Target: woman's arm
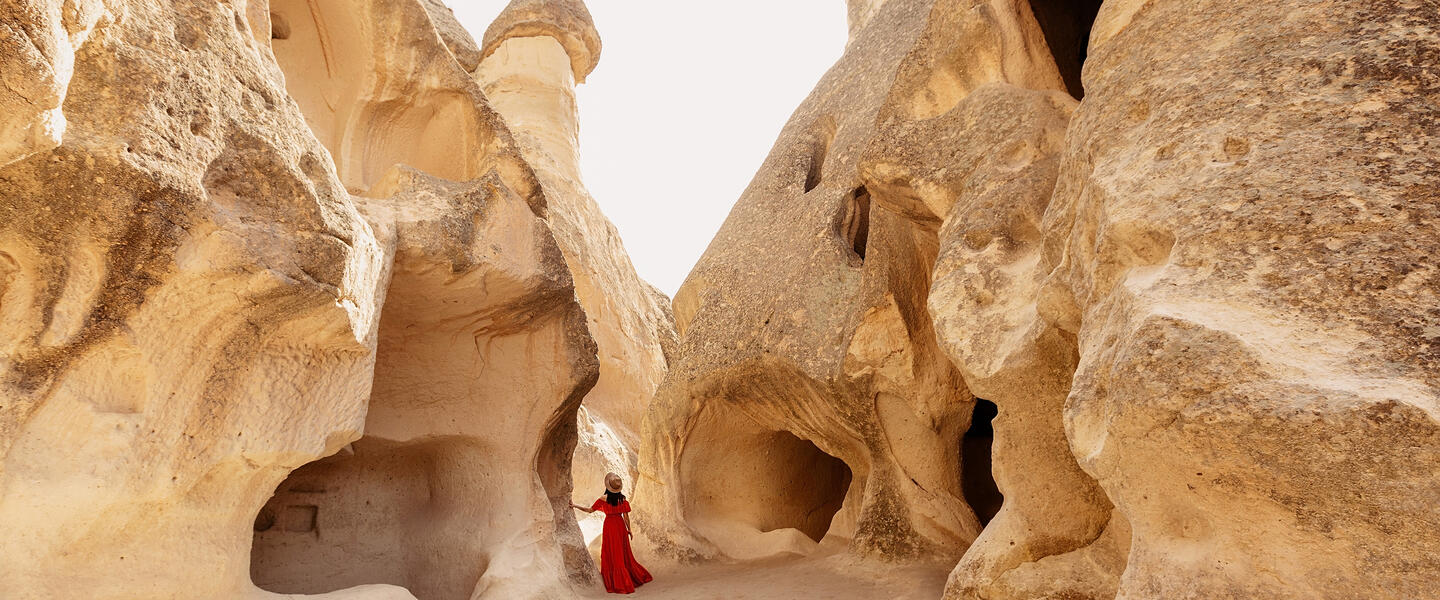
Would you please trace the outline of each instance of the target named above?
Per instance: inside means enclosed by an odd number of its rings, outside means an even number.
[[[631,526],[630,514],[627,512],[622,515],[626,526],[627,534],[628,535],[633,538],[633,532]]]
[[[591,507],[586,507],[577,505],[572,502],[570,505],[572,508],[580,510],[587,513],[592,513],[596,510]]]

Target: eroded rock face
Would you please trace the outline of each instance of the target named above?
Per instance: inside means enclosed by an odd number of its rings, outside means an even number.
[[[286,23],[289,34],[272,40],[292,94],[339,159],[341,178],[364,198],[356,199],[380,238],[394,244],[393,269],[380,326],[378,358],[364,437],[340,454],[302,468],[281,484],[256,525],[253,573],[258,585],[282,593],[315,593],[365,582],[398,583],[423,598],[503,598],[568,596],[569,582],[594,583],[594,569],[571,511],[570,459],[577,442],[576,410],[599,374],[595,349],[565,261],[548,222],[548,197],[502,121],[467,72],[453,40],[429,26],[434,10],[417,2],[373,2],[321,10],[302,2],[272,4],[272,20]],[[299,527],[287,525],[286,514],[306,515]]]
[[[582,2],[518,0],[510,4],[485,34],[485,56],[475,74],[487,97],[515,135],[521,154],[534,169],[547,201],[547,216],[575,280],[575,291],[599,350],[600,378],[585,398],[579,421],[580,442],[573,468],[577,502],[600,493],[606,472],[620,473],[628,484],[635,485],[641,416],[667,368],[665,344],[672,344],[675,333],[667,298],[637,276],[614,225],[606,218],[584,186],[579,169],[579,122],[574,85],[593,69],[600,51],[599,37]],[[596,514],[586,523],[588,536],[598,535],[603,516]]]
[[[0,166],[55,147],[62,141],[67,125],[62,105],[75,69],[75,54],[97,25],[107,25],[115,18],[111,11],[117,1],[87,0],[63,2],[59,0],[16,0],[6,4],[0,14],[0,71],[0,102],[6,109],[0,116]]]
[[[947,586],[946,598],[1314,598],[1424,596],[1439,580],[1433,507],[1440,501],[1434,280],[1435,178],[1435,7],[1401,3],[1206,3],[1106,2],[1089,30],[1095,2],[850,2],[852,36],[845,55],[798,110],[773,151],[675,300],[682,350],[647,415],[642,459],[644,527],[657,550],[676,557],[748,557],[813,549],[813,538],[847,540],[853,553],[886,557],[965,551]],[[995,402],[993,472],[1005,503],[981,533],[951,480],[972,393]],[[834,513],[827,527],[808,515]]]
[[[446,182],[408,169],[394,172],[378,189],[385,199],[364,199],[360,205],[381,239],[394,242],[393,268],[381,321],[374,384],[363,437],[341,453],[297,470],[280,487],[257,521],[253,568],[256,584],[279,593],[316,593],[374,581],[401,584],[419,597],[442,599],[542,597],[568,592],[566,562],[558,546],[569,547],[576,577],[592,570],[570,514],[568,458],[575,445],[574,412],[599,373],[594,351],[564,263],[546,224],[493,174],[467,183]]]
[[[973,393],[996,403],[990,467],[1004,503],[952,573],[947,598],[1111,598],[1124,560],[1125,552],[1116,545],[1093,544],[1111,519],[1111,505],[1094,480],[1080,469],[1067,444],[1062,414],[1077,360],[1074,340],[1038,315],[1037,297],[1049,269],[1042,259],[1041,223],[1055,185],[1067,127],[1077,102],[1069,95],[1038,20],[1026,2],[937,2],[931,17],[929,43],[917,47],[898,77],[860,170],[879,202],[936,236],[940,249],[928,300],[935,335]]]
[[[1078,337],[1080,361],[1065,415],[1071,447],[1134,528],[1129,564],[1119,584],[1119,598],[1369,598],[1426,596],[1440,586],[1440,536],[1435,508],[1440,499],[1440,371],[1434,261],[1440,167],[1436,162],[1437,6],[1396,2],[1293,2],[1225,3],[1106,2],[1097,20],[1085,69],[1086,96],[1071,126],[1058,186],[1044,224],[1053,295],[1042,293],[1042,314]]]
[[[845,54],[791,119],[769,157],[678,294],[674,306],[681,339],[679,357],[647,413],[637,502],[650,542],[669,555],[745,558],[814,550],[818,541],[847,545],[856,554],[894,559],[958,557],[981,529],[961,490],[961,438],[969,425],[973,399],[937,343],[926,305],[937,248],[936,235],[884,204],[863,178],[859,165],[890,95],[889,84],[907,65],[909,52],[932,39],[930,1],[887,1],[855,31]]]
[[[68,130],[36,142],[28,113],[2,131],[7,164],[0,167],[0,383],[0,529],[9,539],[0,553],[0,596],[8,598],[262,598],[302,592],[329,598],[505,598],[570,596],[572,583],[592,584],[595,571],[569,506],[578,406],[601,372],[592,339],[536,173],[468,73],[466,42],[433,2],[366,2],[344,7],[302,2],[116,2],[0,8],[8,30],[63,38],[35,44],[49,64],[4,45],[6,93],[30,93],[14,82],[51,86],[50,103],[15,104],[16,109],[64,107]],[[61,41],[75,47],[73,77],[68,68]]]
[[[57,123],[62,97],[65,134],[6,157],[0,184],[0,467],[0,595],[9,598],[228,598],[258,595],[246,572],[254,511],[289,470],[337,450],[360,435],[370,386],[384,254],[282,87],[278,71],[237,6],[207,2],[64,3],[10,3],[0,9],[8,34],[2,60],[8,90],[37,82],[49,94],[29,105],[3,100],[5,119],[42,108]],[[13,55],[27,35],[49,63]],[[10,121],[2,133],[6,149],[29,138]],[[369,588],[362,593],[409,598],[396,588]]]

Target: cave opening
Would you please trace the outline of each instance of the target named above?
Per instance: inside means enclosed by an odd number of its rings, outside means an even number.
[[[1032,11],[1042,31],[1069,93],[1077,99],[1082,99],[1084,95],[1081,73],[1087,54],[1090,31],[1103,0],[1029,0]]]
[[[851,192],[845,202],[845,211],[841,226],[841,230],[851,251],[863,261],[866,257],[870,225],[871,196],[865,186],[860,186]]]
[[[999,512],[1004,500],[993,477],[991,469],[991,453],[994,436],[993,420],[998,414],[998,407],[988,400],[977,398],[970,427],[962,438],[961,457],[963,495],[983,527]]]
[[[775,511],[760,524],[761,531],[789,528],[796,528],[818,543],[829,530],[834,515],[840,510],[852,479],[852,472],[843,461],[820,450],[814,443],[799,438],[789,432],[779,431],[770,435],[771,455],[778,457],[781,463],[772,469],[770,480],[776,484],[775,488],[788,488],[792,501],[789,510]]]
[[[251,552],[251,580],[260,588],[277,593],[323,593],[362,584],[387,583],[404,585],[406,573],[396,570],[403,552],[396,543],[399,532],[382,526],[393,517],[425,503],[425,499],[409,497],[407,491],[428,489],[429,483],[423,469],[415,469],[416,463],[426,461],[421,455],[380,458],[363,449],[356,457],[355,446],[366,447],[363,439],[335,454],[301,466],[282,481],[256,517]]]
[[[468,473],[483,469],[488,450],[459,437],[441,436],[416,444],[401,444],[366,436],[335,454],[300,466],[281,482],[255,519],[251,551],[250,578],[259,589],[282,594],[323,594],[370,583],[403,586],[417,597],[429,600],[467,599],[489,566],[484,560],[457,560],[474,541],[472,535],[434,524],[448,522],[460,507],[454,503]]]
[[[724,411],[706,410],[681,460],[681,477],[686,489],[684,507],[686,518],[713,541],[738,540],[754,534],[791,529],[818,543],[826,536],[850,489],[853,475],[847,463],[790,432],[770,429],[745,416]]]

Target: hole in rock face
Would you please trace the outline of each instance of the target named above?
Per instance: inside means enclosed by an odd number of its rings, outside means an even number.
[[[866,256],[870,223],[870,195],[865,187],[861,186],[852,191],[846,202],[844,218],[841,225],[841,231],[850,249],[863,261]]]
[[[277,487],[274,495],[256,516],[251,554],[252,582],[266,591],[288,594],[320,594],[364,584],[389,584],[403,586],[424,600],[467,599],[488,565],[463,560],[472,541],[460,532],[450,532],[442,524],[461,507],[453,504],[465,479],[460,473],[483,471],[485,451],[460,439],[440,437],[423,443],[398,446],[388,442],[363,438],[353,444],[354,454],[338,454],[301,466]]]
[[[271,25],[271,40],[286,40],[290,38],[291,34],[291,29],[287,21],[282,15],[273,12],[270,13]]]
[[[1030,0],[1030,5],[1070,94],[1080,100],[1084,94],[1081,78],[1081,69],[1085,61],[1091,28],[1103,0]]]
[[[765,532],[789,528],[798,530],[817,543],[828,533],[834,515],[840,510],[852,479],[851,470],[843,461],[820,450],[815,444],[784,431],[765,430],[746,417],[734,415],[713,416],[718,410],[707,410],[695,437],[687,446],[681,467],[682,480],[687,487],[685,515],[703,529],[738,524]]]
[[[836,125],[833,118],[824,117],[816,121],[812,129],[813,139],[804,188],[804,192],[809,192],[819,185],[823,177],[823,168],[828,155],[829,148],[834,138],[836,131]]]
[[[991,472],[991,451],[994,435],[992,421],[998,413],[998,407],[990,401],[977,398],[971,424],[962,440],[962,488],[965,499],[974,511],[981,525],[986,525],[998,512],[1003,502],[1003,496],[998,489]]]

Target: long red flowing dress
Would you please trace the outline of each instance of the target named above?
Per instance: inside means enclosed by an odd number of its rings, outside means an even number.
[[[631,510],[628,501],[623,500],[616,506],[611,505],[601,496],[590,508],[604,512],[606,516],[603,527],[601,553],[601,575],[607,592],[627,594],[635,592],[635,588],[653,580],[652,575],[636,561],[632,551],[623,515]]]

